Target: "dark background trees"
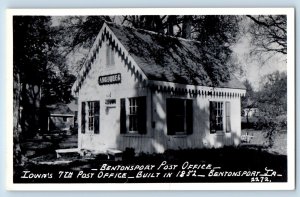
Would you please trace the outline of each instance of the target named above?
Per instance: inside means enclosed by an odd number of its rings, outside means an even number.
[[[13,82],[14,100],[14,155],[16,163],[22,163],[22,156],[19,141],[36,134],[41,129],[41,120],[46,105],[58,102],[68,102],[71,98],[71,84],[75,81],[75,77],[70,74],[66,66],[64,57],[59,54],[57,49],[61,41],[57,39],[57,33],[51,26],[52,21],[51,17],[45,16],[13,16],[13,68],[14,84]]]
[[[75,81],[75,77],[70,74],[65,62],[65,58],[60,54],[58,49],[61,42],[57,37],[58,33],[51,25],[51,17],[41,16],[14,16],[13,25],[14,29],[13,42],[13,55],[14,73],[20,81],[15,84],[21,86],[19,87],[20,95],[20,104],[22,107],[23,119],[20,121],[26,121],[22,124],[24,132],[37,130],[39,126],[38,123],[39,110],[43,105],[52,104],[58,102],[69,102],[71,98],[70,92],[71,88],[71,84]],[[33,117],[28,117],[32,115]]]
[[[42,17],[24,16],[14,16],[13,21],[13,64],[14,86],[14,104],[14,156],[17,163],[22,163],[22,156],[20,152],[19,140],[26,135],[29,135],[29,131],[35,132],[38,128],[38,121],[41,96],[41,85],[43,81],[47,76],[47,63],[48,49],[52,47],[54,43],[52,39],[49,35],[51,18],[43,16]]]

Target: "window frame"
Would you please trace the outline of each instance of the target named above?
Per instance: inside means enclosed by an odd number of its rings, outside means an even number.
[[[127,113],[128,121],[128,133],[133,134],[137,134],[139,133],[138,124],[138,111],[140,107],[138,103],[139,101],[138,97],[132,97],[127,99],[128,101],[128,115]]]
[[[88,108],[88,122],[87,120],[88,124],[88,131],[94,131],[94,126],[95,110],[95,105],[94,101],[89,101],[87,102],[88,106],[87,104]]]
[[[183,136],[194,133],[193,132],[193,121],[191,122],[187,122],[189,121],[188,118],[194,119],[193,112],[193,99],[179,98],[167,98],[166,101],[166,108],[168,108],[168,105],[174,105],[174,102],[178,102],[177,105],[179,104],[183,104],[184,105],[180,107],[183,107],[182,114],[176,115],[175,112],[170,114],[168,114],[168,113],[170,109],[166,109],[167,117],[167,133],[168,135]],[[170,124],[178,121],[180,118],[177,117],[183,117],[182,119],[183,127],[183,131],[175,130],[173,129],[176,127],[171,127]],[[188,102],[191,102],[192,108],[190,114],[188,114],[188,111],[190,111],[188,108]],[[191,124],[190,127],[192,128],[189,128],[189,124]],[[173,104],[169,103],[172,102],[173,102]],[[192,117],[187,117],[190,116]]]
[[[122,98],[120,99],[125,99],[125,108],[125,112],[123,112],[125,117],[124,128],[121,126],[121,134],[128,135],[126,136],[135,135],[143,135],[147,134],[147,119],[146,117],[148,112],[147,111],[147,96],[135,96],[137,97],[132,97]],[[133,125],[132,123],[133,119],[135,123]],[[139,127],[144,127],[145,132],[144,130]],[[145,116],[144,119],[142,118],[143,114]],[[120,122],[122,125],[121,121],[122,121],[120,116]],[[140,111],[138,110],[143,110],[144,107],[144,111]],[[143,104],[141,102],[146,102]],[[146,100],[142,101],[142,99]],[[121,110],[121,114],[122,112],[122,108]],[[141,106],[144,105],[146,106]]]
[[[224,110],[225,112],[224,108],[224,104],[221,100],[221,102],[216,102],[217,105],[216,106],[215,113],[216,111],[216,119],[215,117],[216,123],[215,122],[216,128],[217,133],[219,131],[224,131]]]
[[[229,101],[222,101],[217,100],[213,100],[209,101],[209,108],[211,108],[211,104],[214,103],[215,103],[217,104],[217,108],[213,110],[217,111],[218,115],[219,115],[219,113],[220,109],[218,104],[221,104],[221,113],[222,129],[216,125],[218,124],[217,119],[219,118],[221,118],[216,116],[214,119],[216,121],[213,125],[215,125],[215,128],[212,128],[212,125],[211,114],[210,114],[209,118],[210,124],[210,134],[218,134],[231,133],[232,129],[231,128],[231,102]],[[211,113],[211,109],[208,111]]]
[[[100,101],[82,101],[81,113],[81,133],[84,134],[88,133],[91,134],[91,133],[95,134],[99,134],[100,132]]]

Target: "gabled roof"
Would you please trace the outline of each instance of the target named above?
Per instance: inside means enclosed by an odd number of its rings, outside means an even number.
[[[210,53],[203,50],[200,43],[196,41],[179,38],[163,35],[145,30],[131,28],[113,23],[104,22],[102,27],[94,43],[73,87],[72,86],[72,91],[76,93],[80,88],[91,67],[92,63],[96,58],[97,49],[102,46],[102,42],[106,39],[114,46],[117,52],[129,67],[135,67],[141,78],[154,81],[170,82],[174,83],[210,87],[241,89],[246,89],[245,87],[234,75],[230,74],[226,77],[222,76],[222,69],[226,68],[219,60],[213,57]],[[221,80],[221,78],[226,78],[226,80]],[[215,76],[215,80],[211,79]]]
[[[58,104],[48,105],[47,107],[48,111],[49,109],[50,115],[56,114],[57,116],[57,114],[62,115],[68,115],[73,116],[74,114],[74,112],[70,110],[70,109],[67,104],[61,103],[56,103]]]
[[[149,80],[154,80],[202,86],[215,86],[214,82],[209,76],[208,72],[212,72],[212,68],[205,68],[205,61],[208,59],[219,67],[222,67],[220,61],[207,52],[203,50],[200,43],[196,41],[173,37],[160,34],[144,30],[136,29],[111,23],[106,23],[107,25],[126,49],[141,69],[145,74]],[[218,87],[229,88],[245,89],[244,85],[233,75],[231,74],[226,81],[218,81]],[[222,72],[221,69],[219,74]]]

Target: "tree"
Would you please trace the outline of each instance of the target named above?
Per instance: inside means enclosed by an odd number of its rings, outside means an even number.
[[[251,41],[252,47],[250,55],[259,61],[263,65],[274,57],[282,57],[286,59],[287,49],[287,17],[284,15],[259,15],[255,16],[247,15],[249,22],[249,26],[248,31],[251,36]],[[286,73],[280,73],[278,71],[265,76],[262,81],[263,87],[258,93],[258,105],[260,112],[259,126],[265,131],[269,146],[273,146],[274,140],[279,130],[286,129],[286,120],[287,84],[286,82],[287,78]]]
[[[281,55],[285,56],[287,53],[287,19],[286,15],[260,15],[256,16],[246,15],[250,20],[250,25],[249,32],[252,37],[251,39],[251,43],[254,47],[251,52],[253,56],[259,56],[262,60],[263,63],[270,59],[275,55]]]
[[[63,19],[60,23],[56,30],[58,32],[58,36],[60,36],[61,46],[63,50],[62,52],[66,55],[77,50],[80,50],[80,48],[90,48],[94,41],[101,28],[104,21],[112,22],[113,19],[109,16],[68,16]]]
[[[20,142],[26,138],[35,135],[41,127],[41,120],[43,109],[48,104],[55,102],[66,102],[71,99],[70,92],[70,86],[74,81],[74,77],[69,74],[66,65],[62,62],[65,62],[64,56],[60,53],[58,49],[60,45],[57,32],[52,26],[51,17],[43,16],[13,16],[13,56],[14,96],[14,160],[15,164],[22,164],[23,162],[20,146]]]
[[[192,32],[193,38],[201,43],[201,46],[205,54],[203,61],[207,63],[207,71],[208,73],[215,83],[217,85],[219,81],[223,82],[228,80],[230,77],[230,73],[234,72],[240,65],[237,65],[232,56],[233,52],[231,46],[236,43],[239,38],[240,32],[239,23],[241,20],[241,18],[237,16],[225,15],[205,15],[203,16],[195,16],[194,19]],[[216,59],[220,63],[216,65]]]
[[[122,16],[122,24],[130,26],[136,28],[143,29],[156,32],[163,34],[165,34],[165,29],[167,28],[167,24],[170,23],[170,24],[175,22],[176,16],[170,17],[170,20],[168,16],[166,15],[161,16],[159,15],[126,15]],[[171,26],[168,27],[169,31],[168,34],[171,35],[173,35],[172,31],[173,31]]]
[[[203,52],[202,56],[204,68],[212,80],[213,84],[216,86],[221,82],[229,80],[231,74],[237,67],[232,57],[232,53],[231,45],[237,41],[239,34],[239,25],[240,17],[234,16],[219,16],[203,15],[199,16],[191,15],[126,15],[122,16],[118,16],[122,24],[125,25],[136,28],[154,31],[160,34],[175,36],[195,40],[199,42]],[[104,20],[105,21],[113,21],[112,17],[104,16],[82,17],[68,17],[61,23],[61,29],[68,39],[65,43],[68,53],[73,52],[79,49],[89,48],[97,35]],[[79,60],[78,63],[83,62]]]
[[[275,72],[267,75],[263,78],[263,82],[262,83],[264,84],[262,90],[260,91],[259,98],[260,107],[262,111],[266,113],[266,115],[272,114],[272,116],[276,117],[287,113],[287,76],[285,72],[281,72],[277,71]]]
[[[16,102],[23,108],[19,117],[22,117],[20,124],[22,128],[22,134],[28,134],[33,133],[38,129],[39,111],[41,96],[41,86],[44,80],[47,79],[49,69],[48,66],[48,58],[50,53],[50,49],[54,46],[54,43],[50,32],[51,18],[44,16],[37,17],[35,16],[14,16],[13,21],[13,60],[14,74],[19,80],[15,80],[15,90],[21,92],[15,92],[16,95],[19,95],[19,102]]]
[[[259,123],[261,127],[265,132],[270,147],[273,146],[275,137],[278,132],[283,129],[286,129],[287,123],[287,76],[285,72],[276,71],[276,72],[269,74],[264,77],[264,81],[262,82],[264,85],[262,89],[258,94],[258,105],[260,112],[260,118]]]
[[[248,80],[245,80],[244,85],[246,88],[246,94],[245,96],[241,98],[241,104],[242,108],[240,109],[244,110],[246,109],[248,110],[244,111],[246,118],[247,122],[246,122],[248,127],[249,125],[249,115],[252,109],[257,107],[257,100],[256,95],[251,84]]]
[[[192,28],[193,16],[189,15],[186,15],[182,16],[182,31],[181,36],[182,38],[191,39],[192,37]]]
[[[15,164],[22,164],[24,160],[20,147],[20,141],[27,135],[38,130],[38,125],[41,90],[40,86],[47,75],[47,58],[49,54],[49,50],[53,45],[52,39],[47,35],[50,30],[50,17],[40,16],[41,17],[27,16],[13,16],[13,54],[14,98],[14,155],[14,160]]]

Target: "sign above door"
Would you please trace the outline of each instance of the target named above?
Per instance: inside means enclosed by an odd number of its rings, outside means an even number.
[[[113,84],[120,83],[121,83],[121,74],[119,73],[115,73],[117,74],[113,74],[107,75],[99,76],[98,81],[99,85]]]

